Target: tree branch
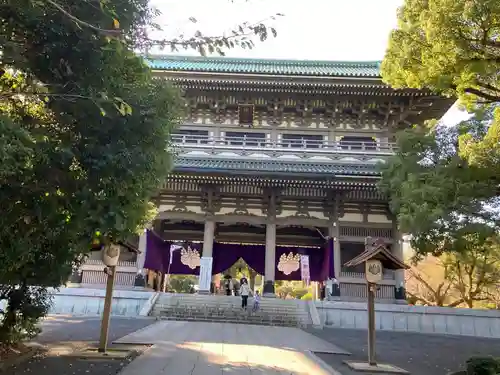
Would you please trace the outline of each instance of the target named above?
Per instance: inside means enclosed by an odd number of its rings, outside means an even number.
[[[473,88],[469,87],[464,90],[464,92],[475,95],[480,98],[482,98],[487,100],[491,103],[493,103],[500,102],[500,95],[491,95],[484,92],[478,89]]]
[[[88,96],[79,95],[75,94],[63,94],[47,93],[25,92],[10,92],[8,93],[0,93],[0,99],[6,99],[11,98],[16,96],[20,96],[45,97],[53,97],[73,99],[83,99],[90,100],[94,101],[92,100],[96,99]]]
[[[446,307],[450,307],[452,308],[456,307],[465,302],[466,301],[462,298],[460,298],[460,299],[453,302],[447,305]]]
[[[118,29],[112,30],[114,29],[103,29],[93,25],[78,18],[74,16],[70,13],[66,11],[63,7],[52,0],[44,0],[46,1],[61,12],[62,13],[73,21],[80,26],[83,26],[99,32],[101,33],[114,35],[118,35],[122,33],[122,31]]]
[[[199,49],[214,42],[215,46],[214,50],[221,54],[222,54],[221,47],[231,48],[238,44],[244,46],[251,48],[254,43],[249,39],[245,38],[259,35],[262,40],[266,39],[268,34],[267,30],[268,30],[264,23],[270,19],[275,19],[275,16],[271,16],[270,18],[264,19],[252,24],[243,23],[235,29],[231,30],[231,35],[206,36],[197,31],[193,37],[186,39],[183,38],[167,40],[150,39],[146,39],[145,43],[149,46],[159,46],[163,48],[169,46],[175,51],[178,47]],[[271,35],[276,36],[277,34],[275,29],[270,26]],[[279,12],[276,16],[283,16]],[[204,51],[199,51],[203,54]]]
[[[406,291],[409,296],[425,304],[430,305],[434,305],[434,303],[426,299],[425,298],[418,295],[414,294],[408,290]]]

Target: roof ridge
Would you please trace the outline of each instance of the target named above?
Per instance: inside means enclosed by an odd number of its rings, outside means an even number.
[[[258,65],[275,64],[303,66],[329,66],[372,67],[380,67],[381,61],[377,60],[361,60],[357,61],[341,60],[319,60],[297,59],[256,58],[225,57],[211,56],[195,56],[179,55],[157,54],[152,54],[150,55],[142,55],[143,58],[147,60],[179,61],[188,62],[222,62],[231,64],[246,63],[250,63]]]

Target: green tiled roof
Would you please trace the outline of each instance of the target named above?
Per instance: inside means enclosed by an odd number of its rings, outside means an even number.
[[[377,166],[366,164],[353,164],[289,161],[263,160],[244,160],[217,158],[204,158],[178,157],[175,162],[174,170],[178,172],[224,172],[228,173],[247,172],[267,174],[272,173],[282,174],[321,175],[325,177],[335,177],[335,175],[380,176]]]
[[[149,56],[145,60],[152,69],[174,71],[226,73],[258,74],[277,75],[290,75],[332,77],[380,77],[380,61],[330,61],[296,60],[258,59],[231,58],[217,57],[202,57],[172,56],[166,55],[164,56]]]

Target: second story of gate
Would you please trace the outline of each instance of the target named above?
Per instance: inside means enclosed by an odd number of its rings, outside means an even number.
[[[379,62],[314,61],[170,56],[148,56],[147,61],[158,78],[165,79],[182,89],[186,100],[186,116],[180,127],[175,130],[172,139],[177,158],[175,167],[191,166],[210,169],[210,160],[221,168],[235,164],[254,165],[257,170],[271,164],[284,166],[313,165],[328,174],[328,168],[336,166],[358,166],[365,169],[385,160],[396,151],[395,136],[396,131],[443,115],[452,104],[452,100],[441,97],[424,90],[395,90],[383,83],[379,71]]]

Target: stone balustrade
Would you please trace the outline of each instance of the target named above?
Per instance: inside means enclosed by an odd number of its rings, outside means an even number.
[[[376,330],[382,330],[441,334],[483,337],[500,338],[500,311],[458,308],[449,308],[430,306],[417,306],[390,304],[376,304]],[[368,319],[366,302],[317,301],[316,305],[321,321],[325,327],[360,329],[367,329],[367,319]]]

